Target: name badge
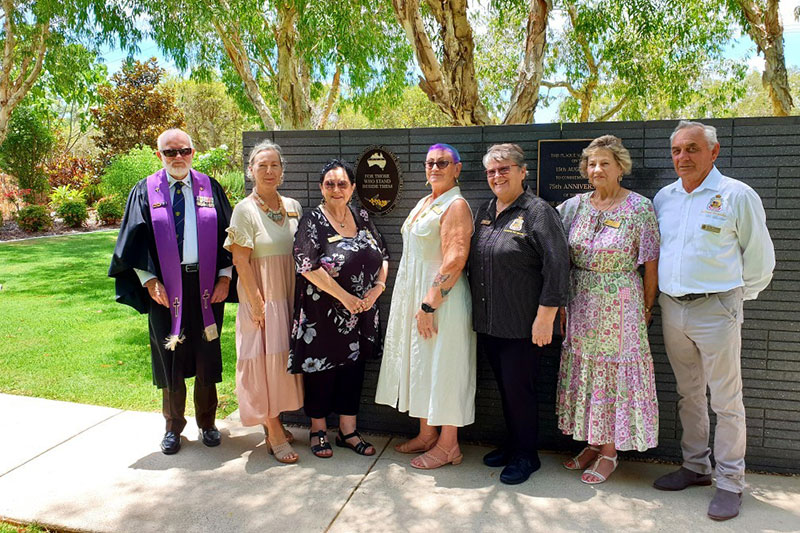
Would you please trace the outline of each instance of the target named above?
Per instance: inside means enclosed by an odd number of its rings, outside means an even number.
[[[523,218],[520,216],[513,220],[511,224],[509,225],[508,229],[515,232],[519,232],[522,229],[523,225]]]
[[[196,196],[196,205],[199,207],[209,207],[214,208],[214,201],[213,197],[203,196]]]
[[[721,230],[721,228],[713,226],[706,224],[702,224],[701,227],[702,230],[708,231],[710,232],[719,234]]]
[[[437,214],[437,215],[442,213],[442,209],[441,206],[435,205],[430,208],[433,212]]]
[[[340,235],[338,234],[333,236],[332,236],[327,239],[329,243],[334,243],[339,241],[343,239],[344,238]]]
[[[480,223],[483,225],[491,225],[491,220],[487,219],[482,219]]]
[[[504,229],[503,232],[509,233],[520,236],[526,236],[526,234],[518,231],[516,231],[509,229]]]
[[[293,218],[297,218],[298,216],[298,212],[292,211],[287,211],[287,216]]]
[[[604,225],[612,228],[617,229],[619,228],[621,224],[620,221],[618,221],[609,219],[604,221]]]

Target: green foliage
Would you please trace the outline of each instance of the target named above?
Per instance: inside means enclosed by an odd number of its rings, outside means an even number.
[[[192,168],[200,172],[216,178],[220,175],[227,169],[232,166],[231,161],[231,157],[227,145],[224,144],[202,153],[196,153],[192,163]]]
[[[385,107],[382,112],[370,118],[361,111],[347,107],[340,109],[336,117],[332,118],[329,125],[330,129],[356,129],[391,128],[442,127],[450,125],[451,121],[427,96],[418,86],[411,86],[404,89],[401,95],[392,106]]]
[[[137,182],[162,168],[162,164],[152,150],[146,147],[136,147],[126,153],[115,156],[101,178],[101,188],[104,195],[113,196],[117,199],[118,203],[122,206],[130,191]]]
[[[82,226],[84,222],[88,219],[88,212],[85,200],[80,198],[78,199],[70,199],[62,202],[55,211],[57,216],[61,218],[67,226],[75,228]]]
[[[50,208],[56,210],[66,202],[71,201],[85,201],[85,197],[82,191],[74,189],[67,185],[63,185],[53,189],[50,196]]]
[[[52,219],[46,206],[42,205],[32,205],[21,208],[17,213],[16,219],[19,226],[22,230],[30,232],[36,232],[45,230],[52,226]]]
[[[232,205],[234,205],[240,201],[245,197],[245,181],[244,174],[240,171],[231,171],[220,175],[217,179],[225,191],[225,193]]]
[[[109,225],[117,223],[123,217],[123,209],[119,200],[113,196],[100,198],[95,204],[95,207],[98,219],[102,225]]]
[[[115,154],[125,152],[137,145],[145,145],[155,149],[158,136],[168,128],[184,128],[184,115],[176,106],[173,91],[168,87],[159,84],[165,70],[159,67],[154,57],[144,63],[138,61],[128,62],[112,78],[114,86],[101,86],[98,90],[103,102],[99,107],[92,109],[92,113],[100,134],[93,137],[98,147],[108,153]]]
[[[7,172],[16,177],[19,189],[30,189],[31,191],[26,200],[30,201],[35,193],[41,193],[48,190],[48,181],[44,169],[44,163],[50,155],[55,143],[55,138],[42,115],[31,107],[25,106],[16,109],[9,123],[9,130],[6,138],[0,146],[0,165]]]

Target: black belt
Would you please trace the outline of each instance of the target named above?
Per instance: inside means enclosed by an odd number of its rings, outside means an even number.
[[[674,299],[679,301],[686,302],[692,301],[703,298],[707,298],[715,295],[718,293],[696,293],[692,294],[688,294],[677,297],[673,296]]]
[[[181,267],[183,271],[183,272],[190,273],[194,273],[198,272],[200,266],[196,263],[193,264],[182,264]]]

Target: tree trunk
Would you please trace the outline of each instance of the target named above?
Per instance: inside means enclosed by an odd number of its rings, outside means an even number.
[[[423,75],[420,79],[419,85],[431,101],[437,105],[452,121],[456,125],[482,125],[492,123],[490,118],[478,95],[478,88],[474,64],[474,44],[472,32],[466,13],[467,5],[466,0],[426,0],[437,22],[442,43],[443,54],[441,63],[437,58],[423,22],[420,10],[419,0],[392,0],[393,7],[398,20],[403,27]]]
[[[311,109],[309,93],[309,77],[304,60],[297,53],[296,47],[297,35],[295,26],[298,16],[297,9],[285,2],[279,2],[278,7],[278,20],[276,36],[278,52],[278,90],[280,101],[282,126],[286,129],[311,129]]]
[[[41,73],[43,62],[47,49],[47,40],[50,34],[50,20],[37,21],[37,34],[29,43],[25,43],[20,46],[30,46],[27,54],[22,54],[22,61],[18,64],[21,52],[17,47],[16,34],[13,20],[15,8],[14,3],[10,0],[3,0],[1,5],[3,13],[5,39],[2,62],[0,84],[0,145],[5,139],[8,132],[8,125],[13,111],[22,100],[29,92]],[[12,78],[16,69],[16,79]]]
[[[339,64],[337,66],[325,106],[319,121],[317,125],[317,129],[324,129],[326,125],[334,104],[338,97],[340,89],[340,84],[341,68]]]
[[[539,91],[543,74],[543,63],[545,54],[547,25],[548,16],[552,8],[552,0],[531,0],[527,27],[526,46],[525,53],[519,71],[518,79],[511,97],[509,108],[503,121],[504,124],[522,124],[532,122],[539,99]]]
[[[765,58],[765,69],[762,75],[762,83],[767,90],[773,105],[773,115],[778,116],[785,116],[789,115],[793,106],[785,63],[783,35],[783,27],[780,19],[779,8],[779,0],[767,0],[766,12],[752,0],[737,0],[748,23],[747,32],[763,53]]]

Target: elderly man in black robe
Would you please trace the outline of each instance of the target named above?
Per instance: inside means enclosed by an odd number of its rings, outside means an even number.
[[[190,136],[180,129],[170,129],[159,135],[157,155],[163,164],[163,169],[137,183],[130,193],[109,272],[116,281],[116,300],[148,315],[154,385],[163,391],[163,414],[166,420],[166,431],[161,444],[163,454],[176,454],[181,448],[181,433],[185,426],[186,378],[195,376],[194,393],[195,415],[202,442],[207,446],[220,445],[220,434],[215,425],[217,401],[216,383],[221,382],[222,368],[219,334],[222,326],[224,302],[228,296],[232,270],[231,254],[222,248],[232,210],[222,187],[213,179],[190,168],[195,151]]]

